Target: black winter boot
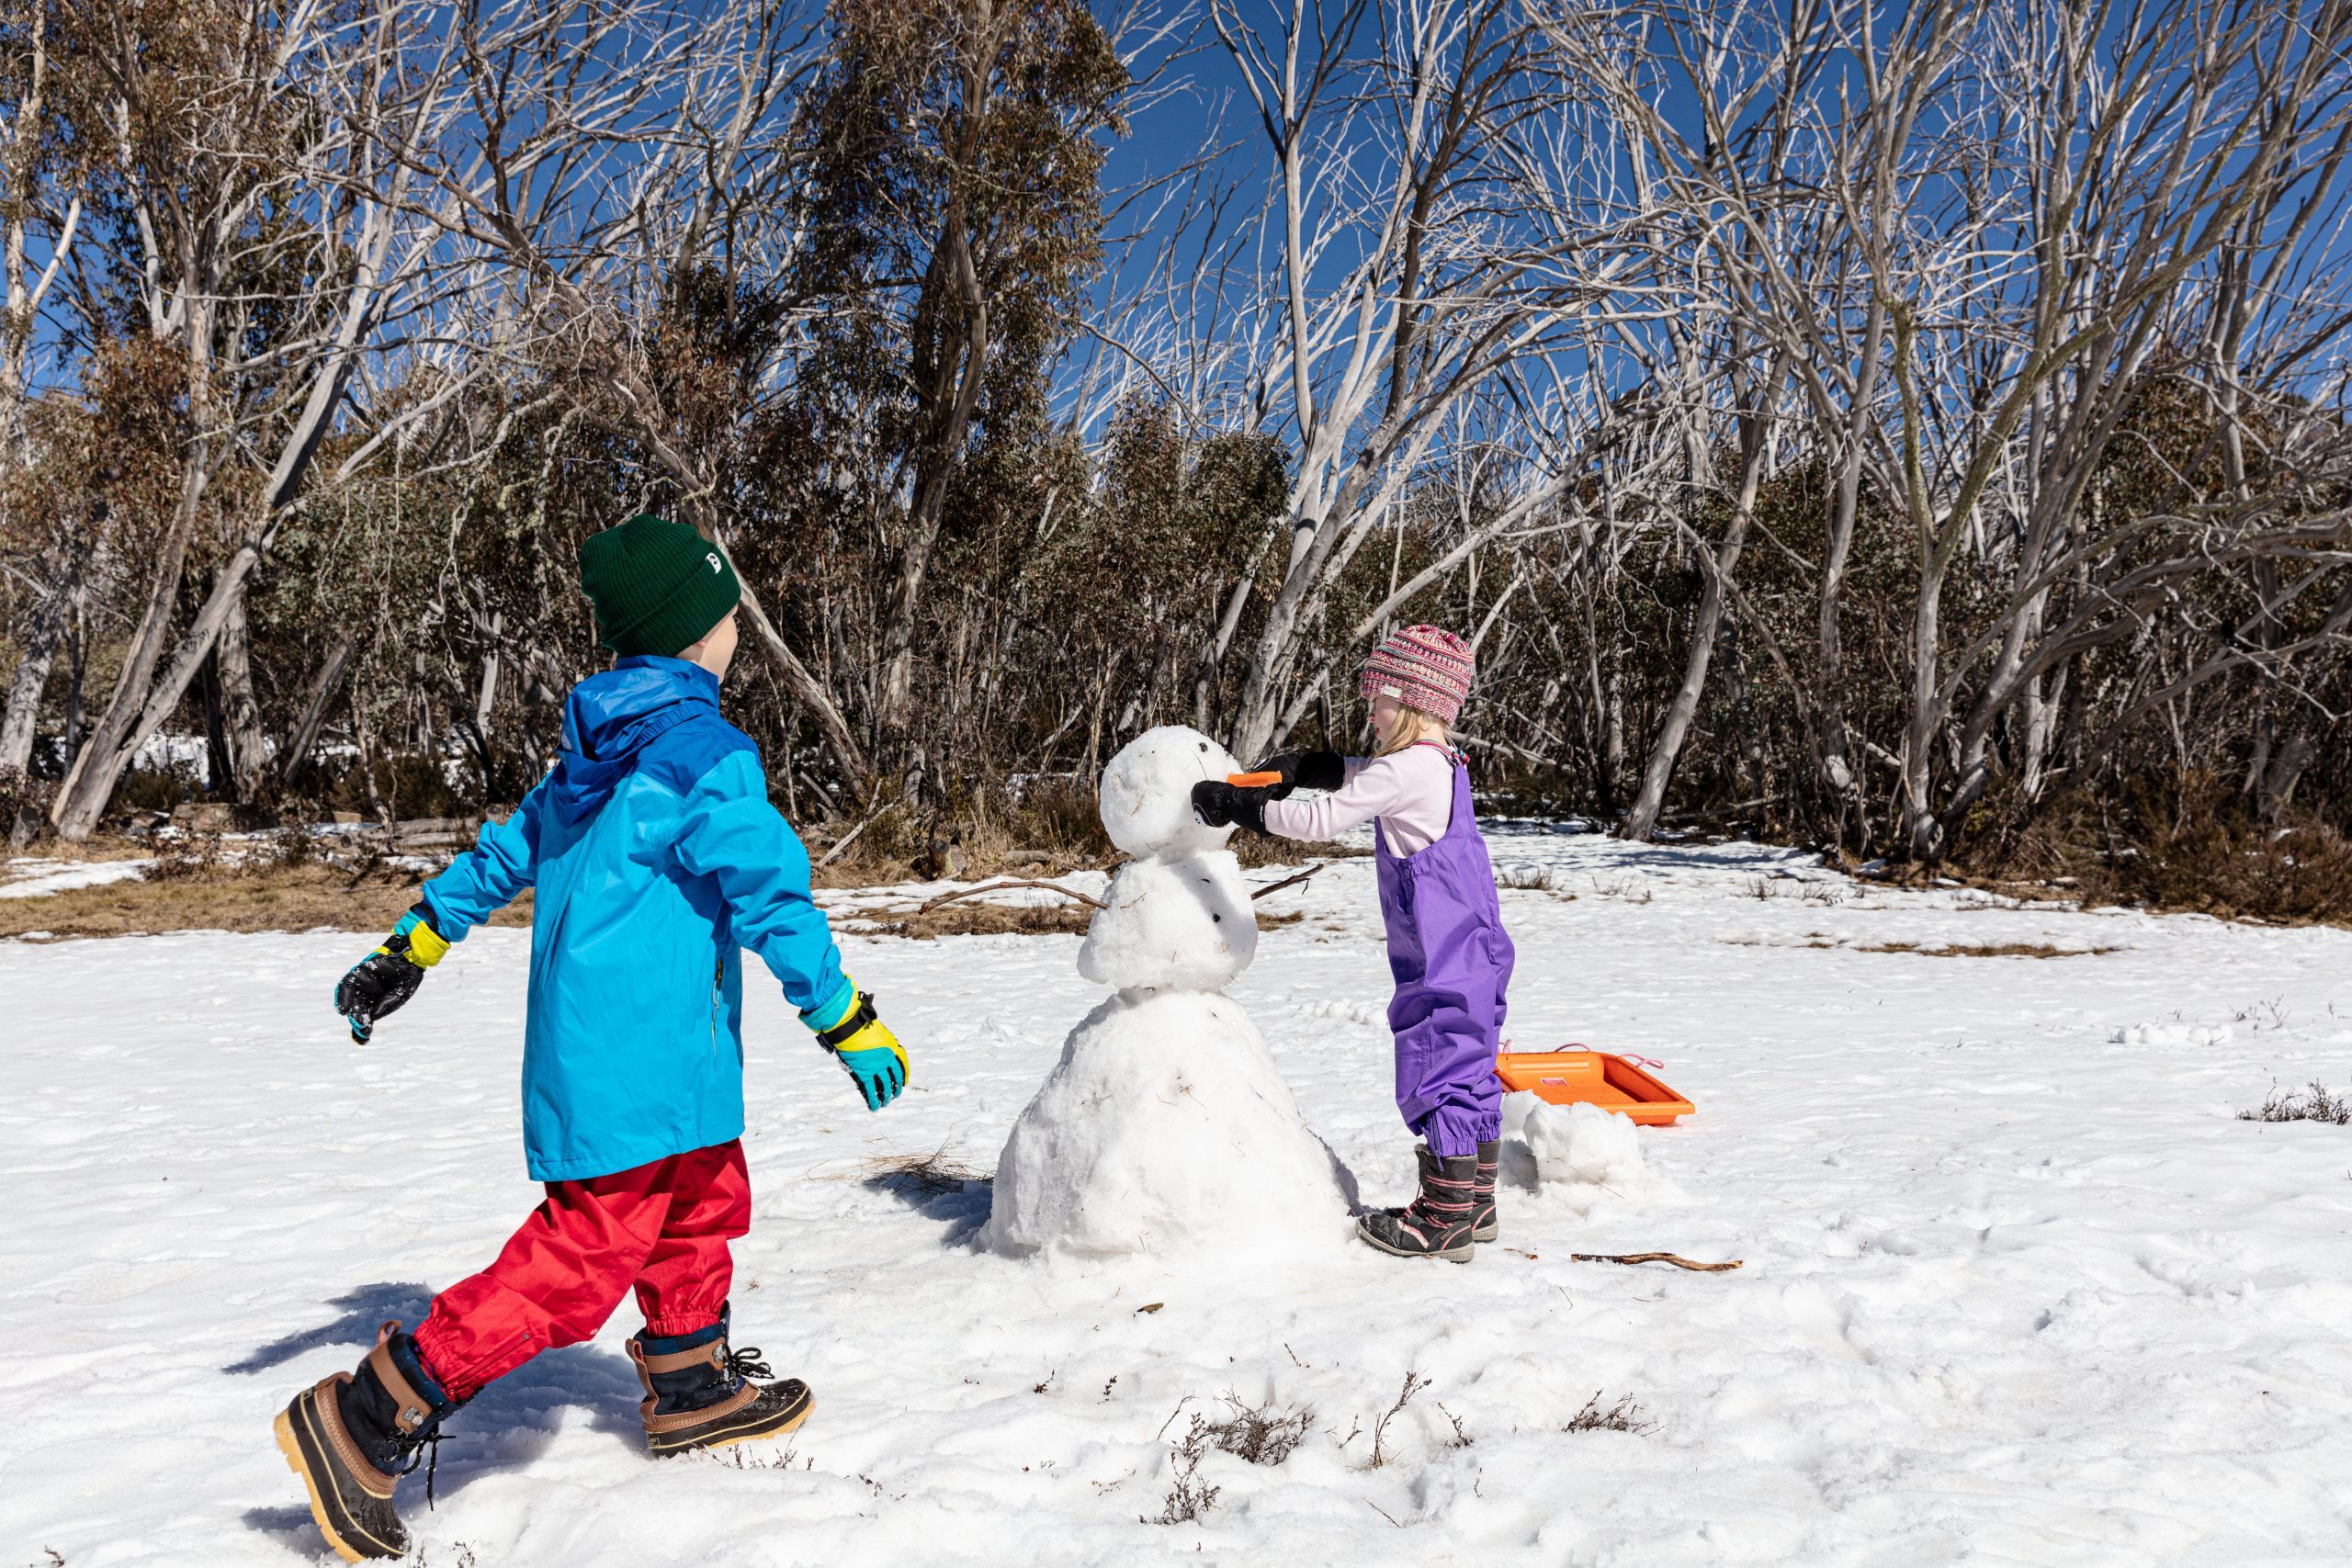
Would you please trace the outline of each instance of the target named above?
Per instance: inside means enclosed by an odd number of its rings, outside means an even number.
[[[396,1485],[439,1440],[438,1425],[458,1406],[422,1362],[413,1338],[395,1321],[381,1325],[377,1343],[354,1374],[334,1374],[299,1394],[273,1423],[277,1444],[308,1491],[312,1516],[329,1545],[346,1561],[397,1558],[406,1551],[407,1535],[392,1501]]]
[[[754,1346],[730,1351],[728,1339],[729,1309],[723,1306],[718,1323],[682,1337],[655,1337],[641,1331],[627,1343],[647,1393],[640,1405],[650,1452],[656,1457],[727,1446],[757,1438],[779,1436],[799,1427],[813,1409],[813,1397],[805,1383],[795,1378],[770,1384],[752,1382],[773,1375]]]
[[[1359,1236],[1376,1248],[1401,1257],[1430,1257],[1465,1264],[1475,1257],[1471,1227],[1476,1169],[1475,1155],[1441,1159],[1421,1144],[1416,1149],[1419,1179],[1419,1195],[1402,1210],[1372,1213],[1359,1219]]]
[[[1471,1237],[1475,1242],[1485,1243],[1497,1241],[1499,1235],[1498,1214],[1496,1189],[1500,1143],[1497,1140],[1478,1144],[1476,1157]]]

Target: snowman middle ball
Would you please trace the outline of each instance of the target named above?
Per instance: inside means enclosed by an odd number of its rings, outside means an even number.
[[[1233,853],[1220,850],[1173,860],[1138,860],[1123,864],[1114,875],[1104,908],[1093,916],[1077,964],[1082,976],[1114,990],[1220,990],[1253,960],[1258,932],[1252,904]]]

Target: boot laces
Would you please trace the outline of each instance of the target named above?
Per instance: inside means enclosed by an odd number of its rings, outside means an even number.
[[[444,1438],[435,1419],[418,1434],[406,1436],[394,1432],[394,1461],[405,1460],[405,1464],[392,1472],[396,1480],[413,1473],[423,1461],[427,1472],[427,1499],[429,1511],[435,1506],[434,1493],[437,1466],[437,1448]],[[401,1331],[402,1325],[400,1319],[388,1319],[379,1325],[376,1343],[379,1348]]]
[[[730,1376],[750,1381],[764,1380],[773,1376],[772,1367],[761,1359],[762,1351],[758,1347],[746,1347],[729,1350],[722,1364]]]
[[[393,1472],[396,1478],[413,1474],[422,1462],[426,1470],[428,1510],[435,1509],[435,1484],[437,1467],[437,1449],[446,1438],[435,1425],[414,1436],[398,1438],[396,1453],[406,1461],[401,1468]]]

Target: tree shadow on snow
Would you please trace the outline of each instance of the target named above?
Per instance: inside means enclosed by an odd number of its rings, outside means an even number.
[[[643,1393],[633,1367],[623,1358],[582,1344],[545,1351],[483,1391],[447,1422],[435,1483],[438,1495],[454,1495],[481,1475],[524,1467],[543,1454],[555,1440],[562,1410],[575,1406],[588,1411],[590,1430],[615,1438],[634,1451],[642,1451],[644,1435],[638,1405]]]
[[[633,1367],[623,1358],[582,1344],[547,1350],[485,1389],[447,1423],[435,1478],[435,1495],[454,1494],[481,1473],[528,1464],[553,1442],[561,1410],[577,1405],[591,1412],[590,1427],[639,1450],[644,1438],[637,1404],[643,1393]],[[263,1345],[222,1371],[238,1375],[271,1371],[311,1351],[337,1346],[349,1347],[351,1366],[374,1343],[380,1324],[392,1318],[413,1327],[429,1310],[432,1292],[416,1282],[376,1282],[349,1291],[328,1303],[344,1311],[334,1321]],[[244,1522],[264,1533],[316,1539],[306,1507],[292,1510],[258,1508],[248,1512]]]
[[[977,1249],[980,1234],[993,1212],[994,1176],[978,1174],[934,1156],[886,1159],[860,1181],[866,1190],[888,1194],[924,1217],[945,1224],[939,1244],[943,1249]],[[1363,1213],[1360,1186],[1356,1176],[1326,1141],[1317,1137],[1351,1215]]]
[[[265,1344],[243,1359],[220,1369],[231,1374],[253,1374],[277,1368],[314,1350],[333,1346],[356,1345],[363,1350],[373,1345],[380,1324],[395,1319],[413,1327],[428,1311],[433,1292],[418,1282],[377,1282],[357,1287],[334,1299],[327,1304],[345,1310],[330,1323]]]
[[[992,1208],[993,1176],[969,1174],[956,1168],[935,1168],[931,1162],[894,1162],[861,1179],[860,1185],[869,1190],[886,1194],[923,1217],[946,1224],[939,1244],[948,1249],[967,1247],[989,1218]]]
[[[1613,863],[1614,868],[1629,870],[1661,868],[1720,872],[1758,871],[1785,869],[1815,858],[1788,847],[1733,840],[1701,848],[1684,849],[1651,844]],[[1596,871],[1600,867],[1573,867],[1569,870]]]

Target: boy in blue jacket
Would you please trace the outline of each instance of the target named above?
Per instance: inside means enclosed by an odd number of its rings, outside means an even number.
[[[740,583],[726,558],[690,527],[641,514],[585,541],[581,581],[615,666],[581,682],[567,700],[560,761],[505,823],[490,825],[335,989],[356,1042],[407,1000],[452,942],[527,887],[535,894],[522,1092],[527,1168],[548,1196],[488,1269],[441,1292],[413,1336],[390,1322],[359,1368],[304,1390],[275,1421],[277,1442],[309,1491],[315,1522],[345,1559],[400,1556],[407,1544],[392,1494],[450,1412],[541,1350],[590,1339],[633,1286],[647,1324],[628,1344],[646,1393],[640,1407],[650,1450],[658,1457],[788,1432],[808,1417],[812,1396],[799,1379],[772,1382],[755,1350],[729,1348],[729,1241],[748,1232],[750,1206],[742,1134],[741,952],[757,953],[822,1046],[836,1055],[872,1110],[894,1099],[907,1080],[907,1055],[849,978],[811,893],[808,856],[770,801],[755,745],[719,715],[718,688],[735,649]]]

